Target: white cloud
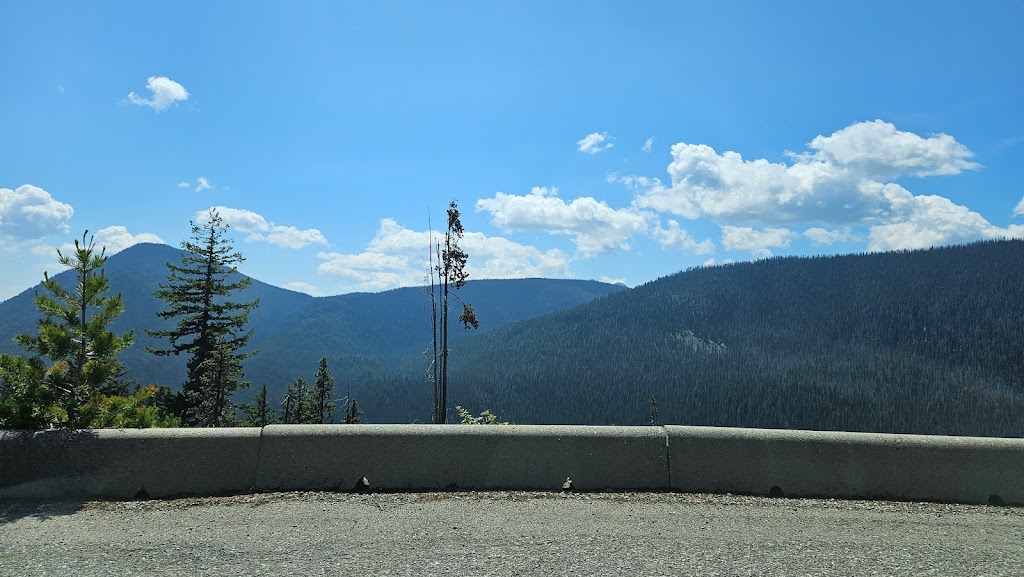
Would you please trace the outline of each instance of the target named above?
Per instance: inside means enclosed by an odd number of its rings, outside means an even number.
[[[732,228],[754,225],[787,227],[801,223],[813,224],[804,235],[817,244],[863,240],[851,230],[855,227],[869,227],[869,250],[880,250],[884,247],[916,247],[1016,235],[1016,227],[997,228],[978,214],[940,197],[916,196],[892,180],[907,176],[920,177],[955,174],[980,168],[969,149],[949,135],[935,134],[924,137],[897,129],[891,124],[877,120],[852,124],[827,136],[815,136],[804,153],[787,153],[789,162],[771,162],[765,159],[746,160],[737,152],[718,153],[707,145],[678,143],[671,147],[672,160],[667,169],[672,181],[666,185],[659,182],[617,179],[636,191],[635,208],[656,210],[690,219],[706,217]],[[1024,199],[1014,213],[1024,215]],[[767,252],[767,245],[756,249],[761,256]]]
[[[292,249],[297,249],[314,244],[329,244],[319,229],[301,229],[291,226],[284,226],[272,225],[270,231],[265,234],[254,234],[249,236],[253,240],[265,241],[274,245]]]
[[[319,229],[299,229],[293,226],[281,226],[268,221],[261,215],[252,211],[220,206],[210,208],[216,209],[224,222],[240,232],[248,234],[244,239],[248,242],[264,242],[285,248],[298,249],[314,244],[329,244]],[[208,210],[197,212],[195,220],[203,224],[208,221]]]
[[[864,177],[874,180],[887,180],[903,175],[926,176],[958,174],[963,171],[981,168],[979,164],[969,161],[974,155],[967,147],[957,142],[952,136],[940,133],[923,138],[913,133],[896,130],[894,125],[878,120],[871,122],[856,123],[826,137],[820,135],[813,139],[809,145],[816,152],[793,156],[801,162],[827,162],[836,166],[842,166]]]
[[[325,261],[318,266],[319,273],[342,279],[343,290],[375,291],[404,286],[418,286],[426,284],[429,267],[428,256],[430,241],[430,231],[416,231],[405,228],[392,219],[382,219],[377,234],[361,254],[321,253],[317,257]],[[556,248],[543,252],[531,246],[518,244],[501,237],[489,237],[479,232],[466,232],[460,245],[469,255],[467,271],[474,279],[489,278],[563,277],[571,276],[568,257]],[[440,237],[434,232],[434,241]]]
[[[134,92],[128,93],[127,100],[133,104],[152,108],[158,112],[166,109],[177,102],[188,100],[189,94],[186,89],[180,84],[166,77],[149,77],[146,86],[152,94],[152,98],[142,98]]]
[[[69,229],[69,222],[75,211],[71,205],[55,200],[45,189],[26,184],[14,189],[0,188],[0,234],[21,239],[34,239],[57,233],[67,233]]]
[[[644,152],[651,152],[654,140],[653,136],[652,138],[647,139],[641,149]]]
[[[841,242],[851,242],[861,240],[858,236],[851,231],[848,227],[834,230],[830,230],[818,227],[813,227],[804,231],[803,235],[809,239],[816,245],[829,245]]]
[[[539,230],[552,234],[563,234],[572,236],[578,249],[583,255],[591,257],[613,248],[629,249],[628,239],[633,235],[647,231],[649,215],[633,208],[613,209],[603,202],[590,197],[581,197],[568,202],[557,197],[557,188],[534,187],[528,195],[513,195],[499,192],[492,198],[477,200],[476,210],[491,213],[493,224],[505,231]]]
[[[1019,203],[1016,206],[1013,211],[1013,215],[1016,216],[1024,215],[1024,198],[1023,197]]]
[[[609,284],[619,284],[626,285],[625,278],[616,278],[605,276],[601,276],[597,281]]]
[[[793,239],[797,237],[796,233],[784,228],[767,228],[759,230],[749,227],[722,226],[722,244],[728,250],[743,250],[750,251],[755,258],[766,258],[773,255],[769,248],[783,248],[788,246]]]
[[[177,185],[177,187],[182,188],[189,188],[191,185],[187,182],[182,181],[184,182],[179,182]]]
[[[320,291],[316,286],[303,282],[289,282],[284,285],[285,288],[293,291],[300,292],[313,296],[320,296]]]
[[[638,195],[637,205],[690,218],[705,216],[730,224],[755,223],[773,225],[787,225],[799,222],[850,224],[870,222],[891,209],[885,197],[872,194],[878,190],[863,186],[869,182],[878,182],[904,175],[924,176],[957,173],[980,166],[967,160],[973,154],[950,136],[942,134],[923,138],[912,133],[897,131],[893,125],[879,121],[854,124],[827,137],[818,135],[810,144],[811,151],[801,154],[790,154],[793,164],[773,163],[763,159],[747,161],[737,152],[718,153],[707,145],[678,143],[671,147],[672,161],[668,168],[672,185],[654,187]]]
[[[91,235],[97,248],[105,249],[105,253],[108,257],[136,244],[143,243],[151,243],[166,244],[159,236],[149,233],[131,234],[125,226],[116,225],[103,228]],[[74,249],[74,245],[71,241],[60,245],[60,250],[67,254]],[[50,249],[49,254],[54,255],[56,254],[52,247],[44,247]],[[44,251],[40,249],[40,254]]]
[[[996,227],[979,214],[940,196],[914,196],[901,188],[907,204],[900,218],[889,223],[873,226],[869,232],[868,251],[878,251],[925,248],[939,245],[969,242],[980,239],[1007,238],[1024,238],[1024,226],[1012,225],[1006,228]]]
[[[578,151],[591,154],[596,154],[605,150],[611,149],[614,145],[606,132],[599,133],[594,132],[577,141],[578,147]]]
[[[157,235],[150,233],[141,233],[133,235],[128,230],[126,226],[117,226],[110,226],[99,230],[94,234],[95,241],[98,246],[104,246],[108,255],[114,254],[136,244],[145,243],[167,244]]]
[[[659,225],[652,230],[651,235],[659,244],[666,248],[671,248],[681,250],[692,254],[699,255],[709,254],[714,252],[714,245],[710,238],[698,243],[688,231],[682,229],[677,221],[669,219],[668,228],[663,228]]]
[[[207,178],[203,177],[199,177],[197,180],[197,185],[194,190],[196,192],[200,192],[203,190],[216,188],[208,182]]]

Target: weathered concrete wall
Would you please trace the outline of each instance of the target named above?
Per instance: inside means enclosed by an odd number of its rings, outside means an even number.
[[[0,499],[130,499],[139,496],[161,497],[179,494],[215,495],[247,491],[253,488],[258,458],[261,432],[260,428],[200,429],[109,429],[74,431],[0,431]]]
[[[652,427],[527,426],[375,425],[347,426],[323,425],[273,425],[265,428],[257,484],[260,489],[351,489],[364,477],[372,489],[393,490],[442,489],[518,489],[559,490],[568,477],[576,489],[667,490],[669,486],[666,434],[663,429]]]
[[[263,428],[0,432],[0,499],[129,499],[137,496],[212,495],[265,490],[353,490],[364,477],[370,490],[522,489],[559,490],[569,477],[575,490],[664,490],[842,497],[856,497],[987,503],[1024,504],[1024,439],[1003,439],[671,426],[659,427],[361,425],[274,425]]]
[[[673,490],[688,492],[726,492],[838,497],[853,497],[981,503],[996,502],[1024,504],[1024,439],[1014,439],[755,429],[666,426],[669,440]]]

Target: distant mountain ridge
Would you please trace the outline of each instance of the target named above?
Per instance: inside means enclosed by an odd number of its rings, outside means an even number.
[[[655,396],[659,422],[729,426],[1009,436],[1024,436],[1024,240],[1002,240],[916,251],[818,257],[790,257],[688,270],[570,309],[504,326],[463,340],[451,379],[450,396],[471,407],[488,407],[513,421],[537,423],[645,424],[654,416],[648,401]]]
[[[477,413],[486,408],[517,423],[645,424],[653,422],[703,425],[1024,437],[1024,240],[1002,240],[916,251],[815,257],[790,257],[686,270],[629,290],[599,282],[538,279],[469,282],[463,293],[479,312],[481,331],[453,331],[449,399]],[[301,375],[311,380],[320,356],[327,356],[336,380],[336,397],[356,396],[369,422],[424,422],[429,420],[432,387],[428,380],[430,333],[429,299],[423,287],[316,298],[255,281],[243,298],[261,298],[261,306],[252,314],[253,346],[261,352],[246,362],[247,378],[257,385],[268,383],[271,399],[279,403],[289,382]],[[151,293],[166,277],[165,261],[178,262],[180,252],[167,246],[142,245],[111,257],[107,267],[113,289],[124,293],[127,308],[116,329],[135,328],[140,341],[121,357],[138,381],[178,385],[183,379],[184,358],[156,357],[145,352],[146,335],[162,305]],[[36,315],[29,292],[0,304],[0,351],[21,353],[9,340],[16,333],[33,331]]]
[[[363,375],[369,366],[374,371],[413,361],[430,343],[429,295],[424,288],[403,288],[377,293],[357,293],[319,298],[256,281],[239,296],[240,300],[260,299],[260,305],[250,314],[251,346],[261,352],[245,362],[246,379],[258,384],[266,383],[274,390],[282,390],[297,376],[311,377],[321,356],[327,356],[333,370],[342,379],[350,378],[349,373]],[[121,355],[131,376],[141,384],[157,383],[177,386],[184,381],[184,357],[158,357],[147,352],[146,346],[165,347],[167,341],[152,339],[144,330],[170,327],[155,315],[166,304],[152,295],[158,284],[166,282],[168,270],[164,263],[180,264],[181,251],[166,244],[138,244],[110,257],[105,267],[112,293],[122,292],[126,311],[111,325],[115,333],[135,329],[136,343]],[[483,330],[571,306],[618,291],[623,287],[593,281],[536,279],[470,281],[460,293],[477,308]],[[15,334],[34,333],[39,315],[33,304],[34,289],[30,289],[0,304],[0,352],[19,354],[24,352],[11,341]],[[71,282],[68,271],[56,275],[58,281]],[[453,330],[456,339],[462,334]]]

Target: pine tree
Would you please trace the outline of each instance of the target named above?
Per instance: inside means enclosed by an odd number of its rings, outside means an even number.
[[[40,372],[43,367],[36,360],[31,366],[7,361],[5,374],[20,375],[19,380],[37,397],[51,400],[59,413],[57,425],[75,428],[90,427],[104,396],[127,394],[123,366],[117,358],[117,353],[134,343],[133,331],[116,336],[107,327],[124,309],[122,295],[106,296],[110,283],[103,270],[106,261],[105,248],[98,251],[87,230],[80,242],[76,240],[74,251],[66,254],[58,249],[58,262],[75,273],[75,281],[71,290],[64,287],[46,273],[41,286],[49,295],[36,292],[35,305],[46,317],[38,322],[38,336],[18,335],[14,340],[28,351],[50,359],[55,364],[42,374],[42,383],[26,384],[25,378]]]
[[[282,424],[306,424],[317,423],[316,416],[316,401],[314,393],[307,380],[302,377],[296,377],[292,384],[288,387],[287,394],[282,404]]]
[[[314,388],[317,408],[316,413],[316,423],[332,422],[333,418],[333,412],[336,406],[332,399],[334,392],[334,387],[335,381],[328,367],[326,357],[321,357],[319,367],[315,377],[315,381]]]
[[[472,305],[465,301],[455,292],[464,286],[469,276],[465,269],[469,255],[460,248],[459,243],[465,233],[456,201],[452,201],[447,211],[447,223],[443,248],[439,244],[436,249],[437,263],[431,269],[431,288],[432,320],[437,318],[437,305],[440,304],[440,322],[433,320],[434,332],[433,339],[435,354],[433,362],[440,369],[435,369],[434,422],[438,424],[446,424],[447,416],[448,366],[449,350],[448,345],[449,337],[448,314],[450,297],[458,300],[463,307],[458,320],[467,328],[479,328],[479,323]],[[434,296],[434,275],[435,271],[437,275],[439,296]],[[441,345],[440,353],[436,352],[438,341]]]
[[[188,391],[186,397],[188,404],[187,421],[197,426],[212,427],[222,426],[234,421],[233,413],[228,414],[231,395],[240,388],[247,388],[250,383],[241,380],[244,374],[239,358],[225,342],[217,342],[212,355],[205,361],[198,386]]]
[[[258,299],[250,302],[233,302],[230,297],[251,285],[251,279],[237,274],[236,264],[244,261],[244,257],[233,249],[232,240],[226,236],[229,227],[212,207],[202,225],[191,223],[191,240],[184,241],[180,267],[167,262],[169,272],[167,284],[162,284],[154,294],[167,303],[168,309],[157,313],[161,319],[177,319],[176,327],[166,330],[147,330],[148,335],[169,340],[169,349],[148,349],[156,355],[188,354],[187,375],[180,394],[175,397],[173,410],[188,424],[221,423],[224,417],[224,401],[218,397],[225,393],[224,385],[242,381],[240,362],[258,351],[239,352],[247,343],[253,331],[245,331],[249,312],[260,304]],[[207,377],[206,373],[214,369],[225,370],[237,366],[238,374],[229,382],[219,382],[217,377]],[[210,362],[219,351],[229,355],[234,359]]]
[[[268,400],[267,384],[263,384],[257,391],[253,402],[244,406],[243,410],[246,414],[245,418],[242,422],[242,426],[248,426],[263,427],[278,422]]]
[[[362,412],[358,407],[358,405],[355,399],[351,399],[346,403],[345,420],[345,424],[362,424]]]

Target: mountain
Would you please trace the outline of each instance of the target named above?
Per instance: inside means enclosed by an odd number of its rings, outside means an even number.
[[[705,425],[1024,437],[1024,241],[1006,240],[918,251],[807,258],[783,258],[689,270],[568,309],[464,338],[452,363],[450,398],[475,411],[489,408],[505,419],[527,423],[643,424],[651,420],[650,397],[655,397],[660,422]],[[405,410],[398,392],[418,390],[412,380],[382,388],[377,410]],[[398,413],[395,420],[410,419],[411,413]]]
[[[658,422],[704,425],[1022,437],[1024,427],[1024,241],[1006,240],[925,250],[806,258],[783,258],[687,270],[628,290],[599,282],[538,279],[470,281],[461,294],[475,306],[482,324],[480,331],[453,329],[449,399],[477,413],[488,407],[504,420],[528,423],[643,424],[652,420],[651,396],[656,400]],[[315,298],[254,281],[243,297],[262,301],[251,317],[252,345],[261,352],[246,362],[247,378],[257,385],[267,382],[271,398],[279,402],[294,377],[312,379],[320,356],[327,356],[336,380],[336,397],[354,396],[371,422],[429,421],[432,386],[425,379],[430,341],[429,299],[423,287]],[[155,313],[164,305],[151,294],[166,277],[165,261],[180,262],[180,251],[163,245],[138,245],[111,257],[106,267],[113,290],[123,292],[127,308],[115,330],[135,329],[139,341],[121,356],[139,383],[180,384],[185,359],[150,356],[144,329],[160,327]],[[0,351],[20,353],[10,340],[14,334],[33,331],[36,317],[31,290],[0,304]]]
[[[261,352],[245,362],[246,378],[256,384],[268,383],[272,397],[281,396],[294,377],[302,376],[311,379],[321,356],[327,356],[332,370],[343,384],[357,379],[361,385],[398,366],[415,366],[430,342],[429,294],[422,288],[406,288],[377,293],[360,293],[318,298],[255,281],[237,298],[242,302],[259,298],[260,304],[250,315],[251,346]],[[111,324],[114,332],[135,331],[136,343],[120,355],[130,375],[141,384],[158,383],[176,386],[185,380],[184,357],[158,357],[147,352],[146,346],[167,347],[166,341],[149,338],[144,329],[170,328],[173,323],[159,319],[156,315],[166,304],[152,295],[160,283],[165,283],[168,272],[165,262],[180,264],[181,250],[162,244],[138,244],[108,258],[105,269],[113,293],[122,292],[126,311]],[[481,319],[481,331],[571,306],[621,290],[618,286],[593,281],[538,279],[470,281],[459,294],[474,305]],[[34,289],[30,289],[0,304],[0,352],[18,354],[25,352],[12,342],[14,335],[35,332],[39,315],[33,304]],[[67,270],[54,277],[66,286],[73,282],[73,275]],[[457,340],[462,331],[452,331]],[[452,324],[459,312],[453,311]],[[238,399],[252,395],[251,390]]]

